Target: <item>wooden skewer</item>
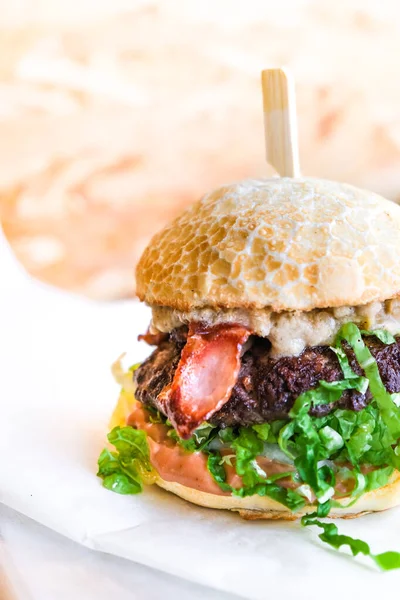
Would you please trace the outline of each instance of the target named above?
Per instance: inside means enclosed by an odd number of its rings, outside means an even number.
[[[266,152],[267,162],[273,166],[281,177],[299,177],[300,173],[298,143],[296,109],[294,82],[292,76],[284,69],[267,69],[262,71],[262,82],[264,117]]]

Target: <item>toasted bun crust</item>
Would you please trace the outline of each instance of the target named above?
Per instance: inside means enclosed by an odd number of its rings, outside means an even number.
[[[173,493],[190,502],[208,508],[229,510],[238,512],[242,518],[254,520],[258,519],[289,520],[295,520],[306,514],[316,511],[316,506],[309,506],[295,513],[268,497],[252,496],[241,498],[229,496],[220,496],[203,492],[186,487],[178,483],[168,482],[158,477],[155,483],[166,490]],[[348,498],[340,501],[344,508],[335,508],[329,513],[329,518],[355,518],[371,512],[377,512],[392,508],[400,504],[400,473],[396,471],[390,483],[383,487],[365,494],[351,507],[345,507],[349,502]]]
[[[168,306],[185,311],[206,307],[257,309],[271,307],[274,311],[295,310],[358,305],[377,300],[392,298],[400,292],[400,206],[372,193],[348,185],[309,178],[278,178],[262,180],[247,180],[220,188],[201,199],[152,239],[137,267],[137,291],[139,298],[151,305]]]

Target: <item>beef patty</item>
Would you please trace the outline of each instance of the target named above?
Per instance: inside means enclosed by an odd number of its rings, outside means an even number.
[[[210,423],[223,427],[232,426],[248,426],[286,418],[296,399],[300,394],[313,388],[322,380],[330,382],[344,379],[336,354],[327,346],[308,347],[298,356],[289,356],[278,358],[270,357],[270,344],[266,339],[255,337],[251,346],[242,356],[240,372],[230,398],[221,409],[212,416]],[[163,388],[172,382],[186,339],[186,328],[182,328],[172,331],[167,340],[162,340],[154,351],[135,372],[137,386],[136,397],[142,403],[162,411],[157,399]],[[400,335],[395,344],[385,345],[373,336],[365,336],[364,341],[377,361],[382,380],[388,391],[392,393],[400,391]],[[336,408],[343,408],[357,411],[363,409],[372,398],[368,389],[364,395],[354,390],[346,390],[338,402],[314,407],[311,412],[314,416],[324,416]],[[363,374],[350,347],[343,345],[351,366],[357,374]]]

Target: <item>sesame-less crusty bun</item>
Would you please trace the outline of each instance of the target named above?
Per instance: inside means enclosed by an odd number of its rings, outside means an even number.
[[[263,180],[247,180],[220,188],[202,198],[151,240],[137,267],[137,292],[140,299],[153,306],[167,306],[184,312],[203,307],[257,309],[268,307],[275,311],[307,311],[318,308],[361,305],[394,297],[400,290],[400,207],[376,194],[345,184],[307,178],[278,178]]]

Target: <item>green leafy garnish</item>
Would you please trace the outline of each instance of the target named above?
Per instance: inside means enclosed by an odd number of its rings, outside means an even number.
[[[364,475],[366,483],[365,484],[365,493],[382,487],[386,485],[389,481],[395,469],[391,466],[387,466],[380,469],[374,470]]]
[[[340,344],[337,346],[332,346],[331,349],[336,355],[343,374],[345,380],[347,380],[358,377],[356,373],[352,369],[349,363],[348,358],[346,354]]]
[[[270,423],[265,423],[263,424],[253,425],[252,429],[256,432],[259,438],[263,441],[268,442],[272,442],[276,441],[275,437],[272,432],[271,425]]]
[[[263,452],[263,441],[258,437],[256,432],[250,428],[241,428],[239,434],[231,444],[231,446],[234,450],[236,455],[236,473],[241,476],[244,487],[252,487],[261,481],[262,482],[267,478],[266,474],[260,470],[255,460]]]
[[[253,496],[251,495],[267,496],[290,509],[292,512],[296,512],[305,506],[305,501],[304,497],[294,490],[283,487],[274,482],[286,477],[292,473],[284,473],[269,478],[263,483],[259,483],[251,487],[247,488],[244,486],[239,489],[232,490],[233,495],[240,497]]]
[[[347,342],[352,348],[360,366],[364,371],[369,383],[369,388],[375,402],[379,408],[383,419],[389,431],[396,439],[400,438],[400,410],[394,402],[390,394],[385,387],[380,376],[378,366],[370,351],[363,341],[360,331],[356,325],[352,323],[344,324],[338,333],[337,339],[339,343],[343,340]]]
[[[397,342],[395,338],[391,333],[386,330],[380,329],[376,330],[369,331],[365,330],[361,330],[360,333],[365,336],[373,336],[377,337],[380,341],[387,345],[389,345]]]
[[[341,435],[334,429],[330,425],[326,425],[320,428],[318,432],[321,441],[323,445],[327,452],[331,454],[341,449],[344,445],[344,441]]]
[[[257,459],[263,451],[263,441],[252,428],[241,428],[239,434],[231,444],[236,454],[236,472],[242,478],[243,486],[238,490],[232,490],[233,495],[244,497],[253,495],[268,496],[295,511],[302,507],[305,503],[304,498],[296,492],[282,487],[275,483],[277,480],[292,476],[291,470],[271,476],[269,476],[258,466]],[[261,435],[265,435],[265,430],[263,430]]]
[[[390,570],[400,568],[400,553],[390,551],[376,555],[372,554],[369,546],[365,541],[341,534],[339,534],[337,526],[333,523],[327,523],[322,521],[317,517],[324,517],[328,515],[331,507],[329,502],[324,505],[319,506],[317,512],[308,515],[304,515],[301,520],[302,526],[316,526],[323,530],[319,537],[322,541],[328,544],[332,547],[338,550],[343,546],[348,546],[354,556],[361,554],[368,556],[383,570]]]
[[[223,457],[217,452],[210,452],[208,456],[207,467],[210,473],[223,491],[230,492],[234,495],[240,497],[253,496],[251,495],[267,496],[288,507],[294,512],[305,506],[305,501],[303,497],[294,490],[284,488],[275,483],[277,480],[293,476],[291,471],[281,473],[268,477],[257,467],[256,458],[259,454],[257,447],[257,443],[254,439],[250,429],[242,428],[241,435],[235,440],[236,460],[236,464],[238,459],[237,457],[238,453],[240,457],[240,466],[236,468],[236,472],[241,475],[242,479],[244,485],[238,489],[231,487],[226,481],[226,474]],[[248,436],[245,432],[251,433]]]
[[[146,433],[131,427],[122,427],[117,426],[108,435],[109,442],[115,446],[117,450],[112,452],[107,449],[102,451],[98,460],[98,471],[97,475],[102,478],[104,487],[120,494],[136,494],[141,492],[143,488],[143,476],[152,471],[149,458],[149,450]]]
[[[214,479],[218,484],[223,491],[228,492],[232,491],[231,486],[226,483],[226,473],[222,459],[221,455],[217,452],[212,452],[208,454],[207,465],[208,470],[211,474]]]
[[[149,413],[148,417],[150,422],[154,424],[158,424],[166,422],[165,421],[165,417],[155,408],[151,406],[147,407],[147,409],[148,414]]]
[[[182,439],[177,433],[168,420],[167,419],[166,424],[172,427],[167,434],[182,447],[187,451],[192,453],[205,450],[213,438],[214,439],[218,434],[218,429],[215,427],[206,423],[199,427],[188,440]]]
[[[220,430],[219,429],[218,436],[222,443],[226,444],[230,444],[235,438],[237,434],[235,432],[232,427],[228,427]]]

